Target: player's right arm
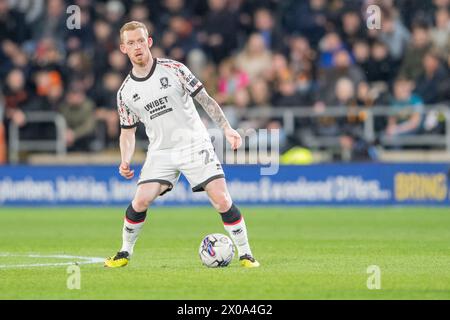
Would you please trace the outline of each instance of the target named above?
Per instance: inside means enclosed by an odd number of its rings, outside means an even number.
[[[125,129],[121,128],[120,141],[121,163],[119,167],[119,173],[127,179],[132,179],[134,176],[134,170],[131,170],[130,166],[131,160],[135,150],[135,136],[136,128]]]
[[[120,140],[121,163],[119,167],[119,172],[124,178],[128,179],[132,179],[134,176],[134,170],[131,170],[130,163],[135,150],[135,136],[136,128],[139,122],[139,118],[127,105],[123,98],[120,89],[117,95],[117,103],[120,122],[121,129]]]

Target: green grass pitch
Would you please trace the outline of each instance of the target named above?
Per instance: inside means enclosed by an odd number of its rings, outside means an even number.
[[[208,233],[225,233],[219,215],[211,208],[180,208],[156,207],[150,209],[148,218],[135,249],[134,257],[127,268],[107,269],[100,263],[80,265],[81,289],[68,290],[67,285],[67,266],[21,267],[17,265],[69,262],[73,260],[26,256],[31,254],[105,257],[113,254],[120,248],[123,208],[0,208],[0,299],[275,299],[450,299],[450,210],[446,208],[268,208],[249,207],[241,208],[246,220],[253,251],[262,266],[258,269],[242,269],[236,258],[228,268],[210,269],[202,266],[197,253],[201,239]],[[367,268],[371,265],[379,266],[381,273],[381,290],[367,289]]]

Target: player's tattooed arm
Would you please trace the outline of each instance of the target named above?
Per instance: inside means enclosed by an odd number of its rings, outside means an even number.
[[[242,143],[242,139],[238,132],[231,127],[222,110],[215,100],[211,97],[209,95],[204,88],[195,96],[196,101],[200,104],[211,118],[220,128],[224,130],[224,133],[227,140],[231,145],[232,149],[235,150],[240,147]]]
[[[204,88],[195,96],[195,99],[203,108],[210,117],[221,129],[225,129],[230,128],[230,125],[218,103],[211,97]]]

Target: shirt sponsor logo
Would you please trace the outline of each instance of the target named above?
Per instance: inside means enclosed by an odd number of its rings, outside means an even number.
[[[173,111],[173,109],[171,108],[166,109],[164,108],[165,109],[157,113],[152,115],[150,118],[152,120],[157,117],[169,112]]]
[[[168,97],[166,96],[153,101],[152,101],[144,106],[144,109],[150,113],[150,119],[152,120],[159,116],[169,112],[174,110],[173,109],[168,107],[167,105],[168,101]]]
[[[158,107],[165,106],[166,103],[168,103],[168,97],[166,96],[161,98],[160,98],[156,100],[152,101],[144,106],[144,109],[147,111],[149,111],[153,109]]]

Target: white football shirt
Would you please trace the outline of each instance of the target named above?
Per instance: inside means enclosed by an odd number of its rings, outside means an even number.
[[[198,80],[186,66],[179,62],[173,60],[154,58],[151,70],[145,78],[139,78],[133,75],[131,71],[124,81],[117,94],[117,102],[121,128],[132,128],[137,126],[139,121],[145,125],[147,135],[149,139],[149,150],[153,151],[174,148],[181,148],[206,141],[210,141],[209,135],[196,109],[192,99],[203,87],[202,83]]]

